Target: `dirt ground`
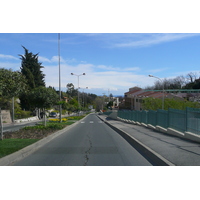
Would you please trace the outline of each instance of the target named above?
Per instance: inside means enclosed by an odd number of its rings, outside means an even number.
[[[53,130],[22,130],[11,132],[5,132],[4,135],[4,139],[12,139],[10,138],[15,139],[41,139],[48,136],[49,135],[50,135],[55,132],[59,130],[51,129]]]

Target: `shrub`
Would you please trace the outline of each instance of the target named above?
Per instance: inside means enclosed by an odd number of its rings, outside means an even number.
[[[49,119],[49,122],[60,122],[60,119]],[[67,122],[68,119],[66,118],[62,118],[62,122]]]
[[[21,119],[31,117],[31,111],[27,111],[19,110],[15,113],[15,119]]]
[[[166,98],[164,100],[164,109],[167,110],[168,110],[168,108],[178,109],[181,110],[185,110],[187,106],[188,107],[195,108],[200,108],[200,104],[197,102],[191,102],[186,100],[182,100]],[[146,98],[145,98],[143,102],[142,107],[145,110],[154,110],[161,109],[162,105],[162,99],[157,99],[150,97]]]

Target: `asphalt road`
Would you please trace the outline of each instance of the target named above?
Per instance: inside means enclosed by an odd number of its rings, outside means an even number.
[[[116,132],[107,125],[102,121],[94,114],[90,114],[83,120],[78,123],[78,124],[61,135],[52,140],[48,143],[27,157],[20,161],[13,165],[20,166],[148,166],[152,165],[127,142]]]

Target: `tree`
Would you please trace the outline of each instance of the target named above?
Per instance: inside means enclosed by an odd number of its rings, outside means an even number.
[[[42,73],[41,69],[44,68],[41,63],[38,62],[38,54],[32,54],[34,53],[27,51],[29,50],[22,46],[24,48],[25,52],[25,54],[23,55],[19,55],[21,60],[21,72],[26,78],[29,90],[30,91],[35,88],[42,86],[44,87],[45,86],[45,82],[44,79],[45,75]],[[24,93],[20,95],[20,101],[22,109],[26,110],[30,110],[34,109],[31,107],[30,99],[28,97],[28,93],[24,92]]]
[[[1,76],[0,83],[0,99],[2,100],[0,103],[0,129],[1,139],[3,139],[3,128],[2,124],[1,107],[3,106],[7,106],[7,102],[13,97],[18,96],[22,91],[26,91],[26,80],[24,76],[19,72],[13,72],[11,69],[9,70],[2,68],[0,70],[0,78]]]
[[[54,105],[59,101],[59,97],[55,90],[51,89],[53,88],[48,88],[41,86],[30,91],[30,94],[29,92],[28,96],[30,100],[31,105],[35,107],[44,109],[49,108]]]
[[[87,104],[94,105],[95,104],[95,100],[97,97],[97,95],[96,94],[88,93],[87,96]]]
[[[0,70],[0,78],[1,76],[0,83],[0,96],[2,96],[4,98],[11,98],[17,96],[21,93],[27,89],[27,82],[25,78],[20,72],[16,71],[15,72],[10,69],[9,70],[2,68]]]
[[[101,110],[102,110],[106,109],[105,104],[105,97],[100,97],[98,96],[95,100],[95,107],[98,112]]]
[[[112,109],[113,103],[113,101],[109,101],[111,102],[108,102],[107,107],[108,109]]]
[[[67,91],[66,92],[69,97],[73,97],[78,96],[78,90],[76,89],[75,88],[73,84],[72,83],[68,83],[66,87],[67,87]]]
[[[168,79],[166,79],[166,78],[162,80],[162,83],[160,80],[156,80],[154,84],[154,86],[149,86],[144,89],[155,90],[162,90],[163,86],[164,83],[164,89],[180,89],[184,88],[187,89],[191,89],[193,85],[194,80],[196,80],[193,78],[197,76],[196,75],[192,73],[188,73],[186,77],[182,76],[178,76],[174,78]],[[189,82],[192,81],[193,81],[193,82]]]
[[[43,86],[45,86],[45,82],[44,79],[45,75],[42,73],[41,69],[45,67],[42,66],[42,63],[38,62],[38,54],[33,54],[32,52],[28,52],[28,48],[27,50],[23,45],[22,47],[24,48],[25,52],[25,54],[23,55],[18,55],[22,58],[19,58],[22,60],[21,65],[21,72],[26,78],[28,82],[29,87],[32,89],[36,87]]]
[[[44,117],[45,115],[45,111],[48,107],[49,108],[54,105],[59,101],[59,96],[54,89],[50,88],[51,87],[47,88],[43,86],[40,86],[30,91],[28,95],[28,99],[30,100],[30,104],[34,107],[36,108],[43,109],[44,111]],[[46,124],[46,119],[45,121],[45,126]]]

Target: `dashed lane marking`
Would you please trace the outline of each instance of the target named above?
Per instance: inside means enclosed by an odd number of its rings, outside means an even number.
[[[83,124],[87,122],[83,121],[81,122],[79,122]],[[96,123],[93,121],[89,121],[89,123]],[[102,121],[98,121],[98,123],[105,123]]]

